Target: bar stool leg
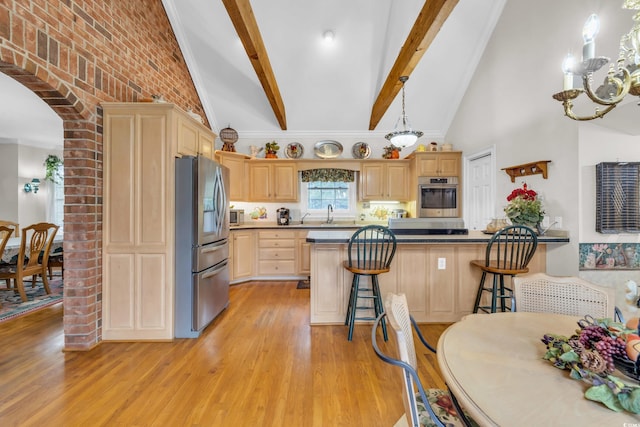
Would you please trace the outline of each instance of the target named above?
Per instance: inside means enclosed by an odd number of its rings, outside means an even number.
[[[477,313],[478,311],[481,298],[484,287],[485,280],[487,272],[483,271],[482,274],[479,287],[477,293],[473,311],[473,313]]]
[[[377,275],[371,276],[373,295],[374,293],[374,310],[376,318],[384,312],[383,304]],[[388,341],[388,336],[387,331],[386,320],[384,317],[381,319],[381,323],[383,331],[383,336],[385,341]]]
[[[498,282],[498,278],[496,274],[493,274],[492,290],[491,305],[491,313],[495,313],[497,308],[497,302]]]
[[[345,319],[345,325],[348,325],[351,315],[352,310],[354,310],[355,302],[355,294],[354,294],[356,278],[357,274],[354,274],[352,279],[352,283],[351,287],[350,292],[348,307]]]
[[[353,330],[355,321],[355,316],[357,307],[357,303],[359,288],[359,281],[360,275],[354,273],[353,284],[353,303],[349,312],[349,322],[348,341],[352,341]]]

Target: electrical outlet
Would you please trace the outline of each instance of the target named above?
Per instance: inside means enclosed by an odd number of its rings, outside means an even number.
[[[363,202],[362,204],[362,208],[365,209],[369,209],[370,207],[370,202]]]
[[[438,258],[438,268],[439,270],[443,270],[446,269],[446,258]]]

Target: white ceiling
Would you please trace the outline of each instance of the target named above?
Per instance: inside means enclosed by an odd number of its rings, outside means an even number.
[[[0,72],[0,123],[0,143],[15,143],[46,148],[63,148],[63,128],[62,119],[42,100],[33,92],[12,78]]]
[[[333,0],[315,1],[283,0],[255,1],[251,3],[285,106],[288,131],[282,132],[250,62],[221,1],[203,0],[162,0],[167,12],[203,103],[207,117],[216,131],[229,125],[238,131],[240,138],[309,135],[350,134],[368,136],[383,135],[392,130],[401,111],[401,95],[397,97],[372,134],[368,130],[372,107],[382,85],[423,4],[424,0]],[[450,16],[406,84],[406,112],[414,128],[424,131],[426,136],[443,137],[455,113],[506,0],[460,0]],[[322,35],[327,29],[336,33],[333,45],[327,46],[322,43]]]
[[[397,97],[374,131],[368,131],[371,109],[381,87],[424,2],[420,0],[338,0],[310,1],[288,0],[252,1],[252,5],[286,109],[288,131],[282,131],[221,0],[162,0],[183,52],[209,121],[216,132],[229,125],[238,131],[240,138],[280,138],[349,136],[378,138],[392,130],[401,111],[401,95]],[[460,0],[406,84],[406,111],[414,129],[425,131],[425,140],[443,140],[507,0]],[[29,145],[61,148],[63,139],[62,120],[34,93],[0,72],[0,143],[17,141]],[[601,120],[593,123],[636,135],[640,134],[636,100],[629,99]],[[325,30],[332,30],[337,38],[332,46],[323,46],[321,36]],[[626,15],[623,28],[627,28],[629,19]]]

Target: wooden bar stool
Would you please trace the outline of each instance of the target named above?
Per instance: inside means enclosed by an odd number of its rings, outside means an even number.
[[[390,265],[396,250],[396,238],[394,233],[386,227],[377,225],[370,225],[361,228],[352,235],[348,245],[348,260],[343,263],[344,268],[353,273],[353,277],[345,323],[349,326],[348,341],[352,340],[354,324],[356,320],[367,320],[374,321],[384,310],[377,275],[390,271]],[[371,288],[360,288],[360,276],[369,276],[371,280]],[[369,310],[373,309],[375,316],[356,317],[356,310]],[[382,323],[385,342],[388,338],[386,324],[383,318]],[[359,299],[372,301],[372,306],[359,305]]]
[[[473,312],[477,313],[479,309],[488,313],[495,313],[497,309],[497,302],[500,301],[500,308],[502,312],[511,310],[511,303],[508,307],[505,300],[513,297],[513,290],[504,286],[504,275],[513,277],[518,274],[526,274],[529,270],[527,266],[534,254],[537,247],[537,237],[535,231],[528,227],[520,225],[513,225],[501,229],[492,236],[487,246],[485,260],[471,260],[471,265],[482,269],[482,275],[477,293]],[[491,296],[491,305],[481,306],[480,304],[483,292],[489,292]],[[487,274],[493,274],[492,287],[485,287],[485,281]]]

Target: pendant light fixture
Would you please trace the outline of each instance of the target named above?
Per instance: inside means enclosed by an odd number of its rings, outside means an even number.
[[[405,84],[408,79],[408,76],[402,76],[398,79],[402,82],[402,114],[398,119],[394,128],[394,131],[386,135],[385,138],[391,142],[394,146],[402,148],[413,145],[424,133],[420,131],[413,130],[405,112]],[[398,126],[401,120],[402,122],[402,130],[399,130]]]

